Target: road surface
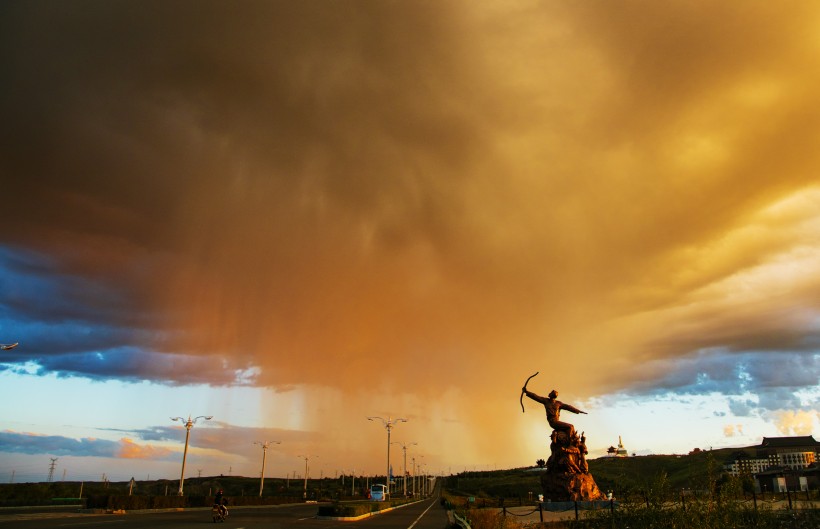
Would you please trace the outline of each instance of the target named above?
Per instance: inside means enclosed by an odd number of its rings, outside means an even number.
[[[212,527],[223,529],[332,529],[343,527],[350,529],[445,529],[448,524],[446,513],[437,498],[429,498],[419,502],[354,522],[338,520],[316,519],[318,506],[314,504],[299,504],[283,506],[253,507],[233,507],[227,522],[216,524],[212,522],[210,509],[187,509],[183,511],[155,512],[136,512],[121,514],[39,513],[23,514],[0,515],[0,529],[143,529],[148,526],[154,529],[186,529]]]

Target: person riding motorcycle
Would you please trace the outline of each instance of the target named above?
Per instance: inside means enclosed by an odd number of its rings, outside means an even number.
[[[226,507],[227,501],[224,497],[224,493],[222,489],[219,489],[215,496],[214,501],[214,505],[218,507],[223,516],[227,516],[228,512]]]

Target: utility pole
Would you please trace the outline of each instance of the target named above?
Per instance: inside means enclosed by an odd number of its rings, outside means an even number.
[[[300,455],[299,458],[303,458],[305,461],[305,472],[304,481],[303,498],[307,500],[307,491],[308,471],[308,461],[310,457],[314,457],[315,458],[319,456],[304,456]]]
[[[47,481],[52,483],[53,479],[54,472],[56,465],[56,461],[60,458],[50,458],[51,462],[49,468],[49,472]]]
[[[279,441],[270,441],[258,442],[258,441],[253,443],[261,446],[263,450],[263,456],[261,474],[260,483],[259,496],[261,497],[263,492],[265,471],[266,455],[267,450],[271,443],[278,444],[282,443]]]
[[[424,455],[418,455],[423,460],[418,463],[419,482],[420,488],[420,494],[424,497],[426,493],[426,488],[424,478],[425,480],[425,474],[424,465],[423,461]]]
[[[387,459],[386,482],[388,493],[390,489],[390,439],[391,431],[395,424],[399,422],[407,422],[406,418],[393,419],[389,417],[386,419],[376,416],[371,417],[367,417],[367,419],[372,421],[375,419],[379,419],[383,424],[387,432]]]
[[[414,498],[416,495],[416,473],[417,475],[415,457],[413,457],[412,460],[413,471],[412,482],[412,491]]]
[[[410,446],[417,445],[417,442],[406,444],[399,442],[395,442],[392,444],[397,444],[401,446],[403,450],[404,459],[403,462],[403,494],[406,498],[407,494],[407,459],[407,448]]]
[[[203,418],[206,420],[211,420],[214,416],[199,416],[193,419],[192,420],[190,414],[187,421],[182,417],[171,417],[171,421],[180,421],[186,426],[186,434],[182,465],[181,475],[179,484],[178,495],[183,496],[183,490],[185,466],[187,455],[189,438],[191,429],[198,419]]]

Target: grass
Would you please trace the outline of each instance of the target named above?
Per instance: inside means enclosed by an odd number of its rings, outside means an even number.
[[[613,515],[608,509],[588,512],[587,517],[580,520],[529,524],[527,528],[572,529],[816,529],[820,526],[820,511],[804,499],[805,492],[791,493],[795,510],[786,509],[786,495],[781,493],[775,498],[781,502],[776,505],[770,492],[764,502],[759,494],[754,502],[750,479],[730,477],[722,472],[722,464],[736,449],[696,453],[684,456],[670,455],[617,458],[602,458],[590,461],[590,470],[601,490],[614,492],[619,504]],[[468,472],[446,478],[444,500],[472,523],[473,529],[517,529],[522,527],[520,519],[502,516],[498,507],[532,503],[529,492],[536,496],[541,491],[537,472],[531,472],[529,467],[500,471]],[[817,490],[811,492],[811,498],[817,499]]]

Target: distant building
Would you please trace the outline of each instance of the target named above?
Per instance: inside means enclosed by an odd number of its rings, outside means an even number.
[[[810,484],[817,482],[817,462],[820,458],[820,444],[811,436],[797,436],[793,437],[764,437],[760,445],[751,447],[744,451],[735,452],[723,468],[732,476],[749,475],[754,477],[757,491],[784,491],[787,487],[791,490],[806,490]],[[756,453],[754,458],[749,453],[752,449]]]
[[[619,440],[618,447],[610,446],[607,450],[607,454],[612,457],[628,457],[628,452],[625,448],[622,442],[621,436],[619,436]]]
[[[781,466],[793,469],[807,468],[818,460],[818,454],[820,454],[820,444],[811,436],[803,436],[801,437],[786,437],[764,438],[758,449],[758,457],[768,459],[773,466]]]
[[[750,474],[758,474],[770,469],[782,468],[791,470],[806,469],[818,461],[820,452],[820,444],[811,436],[800,436],[798,437],[764,437],[760,445],[748,448],[755,450],[756,454],[755,458],[742,451],[733,453],[732,459],[725,464],[726,471],[733,475]]]

